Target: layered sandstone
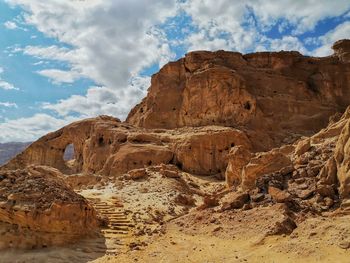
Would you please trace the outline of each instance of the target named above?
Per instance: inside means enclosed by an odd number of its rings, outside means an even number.
[[[48,134],[32,144],[22,153],[2,167],[2,169],[11,169],[24,168],[28,165],[44,165],[54,167],[67,174],[77,173],[98,174],[109,176],[116,176],[124,174],[130,170],[155,165],[172,163],[184,170],[196,174],[224,174],[227,164],[227,156],[230,149],[236,145],[241,145],[248,149],[251,149],[250,141],[244,132],[233,128],[216,126],[168,130],[147,130],[129,125],[109,116],[101,116],[93,119],[89,119],[73,123],[55,132]],[[64,161],[64,151],[70,145],[74,145],[74,160],[69,162]]]
[[[342,112],[349,104],[350,65],[346,57],[350,49],[347,39],[334,44],[335,55],[330,57],[318,58],[304,56],[297,52],[263,52],[244,55],[236,52],[219,51],[215,52],[199,51],[191,52],[178,61],[167,64],[156,74],[152,78],[152,83],[146,98],[131,111],[127,119],[128,123],[147,128],[161,128],[172,129],[177,127],[192,126],[221,125],[245,129],[256,147],[260,150],[267,150],[279,145],[287,138],[294,135],[311,135],[327,125],[329,117],[336,112]]]
[[[99,221],[94,210],[88,202],[81,196],[77,194],[65,184],[61,173],[57,170],[49,167],[39,166],[30,166],[23,170],[19,170],[0,172],[0,228],[1,234],[0,249],[7,248],[33,248],[64,244],[75,241],[84,237],[96,235],[98,229]]]

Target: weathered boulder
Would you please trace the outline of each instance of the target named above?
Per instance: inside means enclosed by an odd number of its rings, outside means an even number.
[[[298,143],[295,149],[295,154],[298,156],[300,156],[306,152],[311,148],[310,138],[307,138],[303,140]]]
[[[287,192],[278,188],[271,186],[269,186],[268,191],[269,195],[273,198],[272,199],[278,203],[283,203],[291,200],[291,195]]]
[[[221,210],[223,211],[231,209],[239,209],[243,207],[246,203],[250,201],[250,197],[248,193],[246,192],[241,192],[237,191],[239,192],[231,192],[222,198],[222,203]]]
[[[256,183],[256,179],[263,175],[272,173],[277,172],[286,167],[290,166],[292,163],[290,159],[284,154],[277,149],[275,149],[269,152],[259,153],[249,161],[247,165],[243,167],[242,172],[242,183],[241,185],[244,190],[250,190],[255,188]]]
[[[120,147],[119,151],[109,156],[102,170],[102,174],[111,175],[116,175],[125,173],[133,169],[142,168],[146,166],[155,165],[165,163],[165,164],[169,163],[173,158],[173,154],[167,147],[149,144],[135,145],[131,145],[127,144]]]
[[[224,174],[227,166],[228,160],[227,156],[231,148],[237,145],[241,145],[244,149],[251,149],[251,144],[244,132],[232,128],[218,127],[208,127],[204,129],[196,129],[191,132],[189,131],[181,136],[180,141],[175,144],[175,153],[177,165],[179,165],[182,170],[195,174],[201,174],[205,175],[216,174]]]
[[[251,158],[252,158],[253,154],[243,146],[239,145],[241,146],[236,146],[230,150],[228,157],[228,165],[226,169],[225,175],[226,183],[229,187],[236,185],[236,186],[240,184],[242,180],[242,171],[244,166],[247,165]]]
[[[0,248],[31,248],[65,244],[72,242],[84,237],[96,235],[98,230],[99,222],[95,211],[89,203],[81,196],[77,194],[66,185],[60,172],[52,168],[40,166],[38,167],[31,166],[25,169],[20,170],[0,172],[0,229],[1,233]]]

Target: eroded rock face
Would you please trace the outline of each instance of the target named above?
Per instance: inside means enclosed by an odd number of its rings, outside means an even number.
[[[67,244],[83,237],[92,236],[97,234],[99,221],[94,210],[84,198],[76,193],[65,184],[61,173],[57,170],[52,168],[40,166],[31,166],[25,169],[20,170],[0,172],[0,228],[1,234],[0,249],[7,248],[26,248],[45,247],[55,245]]]
[[[67,174],[77,173],[98,174],[109,176],[116,176],[126,173],[130,170],[155,165],[172,163],[178,165],[182,170],[197,174],[209,175],[220,173],[224,174],[227,164],[227,155],[230,149],[236,145],[241,145],[247,149],[251,149],[250,141],[245,133],[234,128],[215,126],[169,130],[147,130],[127,124],[108,116],[101,116],[93,119],[89,119],[73,123],[55,132],[48,134],[31,145],[22,153],[0,169],[13,169],[24,168],[28,165],[45,165],[54,167]],[[73,161],[65,162],[63,157],[65,148],[72,143],[75,151]]]
[[[244,132],[235,129],[219,127],[213,127],[208,129],[196,129],[188,133],[176,143],[175,148],[176,164],[180,166],[185,171],[190,173],[207,175],[214,174],[224,174],[228,161],[227,156],[231,148],[237,145],[239,145],[246,149],[251,149],[251,144]]]
[[[311,137],[303,138],[291,145],[287,145],[267,152],[256,153],[254,154],[239,147],[233,148],[229,156],[230,160],[226,172],[226,181],[229,187],[233,186],[244,191],[249,191],[251,199],[253,203],[264,203],[269,202],[288,203],[295,210],[305,209],[320,212],[339,207],[343,203],[345,204],[350,197],[350,176],[349,167],[350,153],[349,149],[350,141],[350,108],[348,108],[340,119],[336,121],[332,120],[327,127]]]
[[[336,56],[343,62],[348,63],[350,62],[350,40],[346,39],[344,39],[335,42],[332,47]]]
[[[343,198],[350,198],[350,119],[349,119],[342,130],[336,145],[335,154],[335,159],[337,166],[337,176],[340,184],[339,191]],[[332,170],[329,171],[331,177]]]
[[[170,129],[178,127],[189,126],[221,125],[235,127],[245,127],[254,145],[261,150],[268,150],[278,145],[291,133],[296,133],[302,135],[309,135],[316,132],[327,125],[329,116],[338,111],[344,111],[350,101],[349,91],[350,77],[349,72],[350,66],[344,59],[348,51],[348,40],[344,40],[334,44],[335,56],[320,58],[305,57],[297,52],[265,52],[243,55],[239,53],[222,51],[212,52],[201,51],[188,53],[184,58],[166,65],[152,79],[152,84],[145,99],[130,112],[127,121],[132,124],[148,128],[165,128]],[[263,132],[264,137],[259,136]]]

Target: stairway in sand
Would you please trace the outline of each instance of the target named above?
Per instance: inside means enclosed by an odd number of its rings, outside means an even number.
[[[108,255],[115,255],[127,249],[127,242],[130,237],[132,228],[135,226],[129,219],[124,209],[111,202],[104,201],[97,198],[87,198],[93,206],[97,212],[98,212],[103,216],[107,217],[109,222],[108,226],[104,227],[101,231],[104,237],[105,242],[104,247],[105,253]]]

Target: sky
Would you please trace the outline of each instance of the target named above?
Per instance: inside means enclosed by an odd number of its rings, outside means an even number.
[[[229,50],[244,53],[264,51],[296,50],[308,56],[327,56],[332,54],[331,44],[340,39],[350,38],[350,0],[248,0],[244,1],[234,0],[84,0],[0,0],[0,143],[14,141],[32,141],[71,122],[81,119],[105,114],[114,116],[124,120],[131,108],[146,96],[152,74],[156,73],[167,62],[177,60],[192,50]]]

